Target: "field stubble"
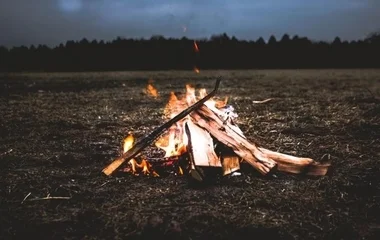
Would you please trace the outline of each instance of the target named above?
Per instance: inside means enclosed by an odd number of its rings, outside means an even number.
[[[5,239],[30,237],[71,239],[75,238],[104,239],[145,238],[162,236],[187,239],[209,239],[250,238],[262,236],[280,239],[374,239],[379,236],[380,192],[379,182],[380,132],[380,70],[275,70],[269,71],[205,71],[198,75],[191,72],[137,72],[2,74],[0,78],[0,168],[1,174],[0,187],[0,238]],[[239,116],[238,123],[249,139],[258,142],[267,148],[299,156],[307,156],[318,160],[329,155],[333,166],[327,176],[315,178],[280,173],[263,177],[256,174],[253,168],[238,177],[227,177],[201,187],[191,186],[185,177],[170,175],[158,178],[122,174],[109,178],[101,174],[101,169],[119,154],[121,141],[130,131],[138,139],[164,122],[163,110],[171,91],[184,94],[186,82],[211,90],[218,75],[223,77],[218,97],[227,97]],[[147,96],[143,91],[151,77],[160,94],[157,99]],[[67,196],[71,199],[30,201],[38,197]],[[148,155],[158,157],[163,153],[152,147],[144,151]],[[253,104],[252,100],[262,100],[267,98],[274,100],[263,104]]]

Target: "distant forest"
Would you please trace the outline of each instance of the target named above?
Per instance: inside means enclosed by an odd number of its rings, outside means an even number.
[[[239,40],[224,33],[219,35],[214,35],[210,38],[195,40],[199,51],[195,51],[194,40],[184,37],[180,39],[166,38],[162,36],[153,36],[149,39],[127,39],[119,37],[112,41],[107,42],[94,40],[90,41],[85,38],[79,41],[68,41],[64,44],[51,48],[45,45],[31,46],[22,46],[10,48],[0,47],[0,72],[31,71],[104,71],[133,70],[190,70],[197,66],[200,70],[209,69],[240,69],[295,68],[380,68],[380,33],[375,33],[362,40],[354,41],[343,41],[337,36],[333,42],[312,41],[305,37],[291,36],[284,34],[281,40],[271,36],[266,43],[262,37],[255,41]]]

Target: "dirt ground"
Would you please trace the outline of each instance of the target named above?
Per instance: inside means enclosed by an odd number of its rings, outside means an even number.
[[[204,71],[199,74],[191,72],[140,72],[0,74],[0,239],[23,239],[33,237],[44,239],[157,239],[161,236],[171,239],[250,239],[261,237],[268,239],[379,239],[380,233],[380,70],[275,70],[269,71]],[[164,122],[163,110],[171,91],[184,93],[186,82],[212,90],[217,75],[223,76],[218,97],[227,97],[239,116],[238,123],[248,138],[270,149],[299,156],[311,157],[318,161],[324,156],[330,156],[332,167],[326,177],[308,177],[276,172],[267,176],[261,176],[252,168],[246,168],[241,176],[218,178],[210,183],[200,186],[190,184],[187,178],[170,173],[157,178],[119,173],[109,178],[100,171],[119,154],[122,139],[130,132],[139,139]],[[142,91],[152,77],[160,95],[157,99],[148,96]],[[144,151],[147,155],[157,157],[164,155],[152,146]],[[254,104],[252,100],[262,100],[267,98],[274,100],[263,104]],[[45,196],[70,198],[42,200]]]

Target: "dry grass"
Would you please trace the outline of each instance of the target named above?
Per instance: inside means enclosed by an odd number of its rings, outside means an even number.
[[[191,239],[251,237],[261,236],[280,239],[374,239],[379,236],[380,192],[379,184],[380,120],[380,70],[277,70],[273,71],[204,71],[199,74],[191,72],[120,72],[94,73],[4,74],[0,76],[0,172],[2,176],[0,183],[0,236],[4,239],[25,237],[115,239],[128,237],[135,238],[164,235],[168,237]],[[334,165],[327,177],[310,178],[278,173],[274,176],[260,177],[251,168],[240,177],[220,179],[210,185],[198,188],[189,185],[187,179],[172,174],[161,178],[137,177],[122,174],[108,179],[100,171],[118,154],[121,141],[131,130],[137,138],[143,136],[163,122],[163,109],[171,91],[184,92],[186,83],[211,89],[218,75],[224,76],[218,97],[227,97],[238,113],[240,126],[249,138],[260,143],[267,148],[300,156],[312,157],[317,160],[329,155]],[[156,99],[146,96],[143,90],[151,77],[161,96]],[[29,192],[29,198],[58,197],[69,197],[71,199],[21,202]],[[157,157],[162,153],[152,148],[145,153]],[[268,99],[274,100],[263,104],[252,104],[254,100]]]

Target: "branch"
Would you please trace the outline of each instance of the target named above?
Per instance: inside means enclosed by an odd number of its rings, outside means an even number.
[[[72,198],[70,197],[54,197],[50,196],[50,192],[46,197],[40,198],[35,198],[27,200],[27,199],[31,194],[31,192],[29,192],[24,198],[21,203],[22,204],[26,201],[31,201],[48,200],[67,200]]]
[[[36,198],[28,200],[28,201],[32,201],[45,200],[67,200],[72,198],[70,197],[53,197],[47,196],[49,197],[40,198]]]
[[[268,102],[272,100],[272,98],[269,98],[264,100],[258,101],[254,101],[256,100],[252,101],[252,103],[257,104],[259,104]]]

